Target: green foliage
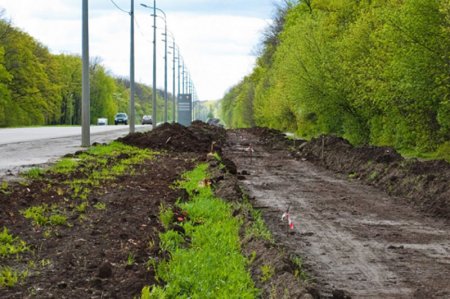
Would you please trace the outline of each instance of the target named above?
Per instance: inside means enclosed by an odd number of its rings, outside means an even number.
[[[41,226],[58,226],[67,225],[67,217],[61,213],[57,205],[52,205],[50,206],[46,204],[44,204],[37,206],[33,206],[21,211],[21,214],[27,219],[31,219],[34,225]]]
[[[450,140],[450,29],[450,5],[448,1],[407,0],[403,1],[389,0],[365,1],[318,0],[288,3],[285,8],[279,11],[273,27],[264,41],[264,46],[253,72],[227,93],[221,101],[221,115],[229,127],[245,127],[254,124],[284,130],[294,131],[300,136],[308,138],[324,133],[330,133],[344,137],[356,144],[392,145],[401,150],[414,150],[418,152],[433,152]]]
[[[135,263],[135,257],[133,253],[131,252],[130,252],[127,257],[127,265],[130,266],[134,265]]]
[[[190,202],[178,203],[179,207],[189,215],[183,226],[185,230],[184,236],[172,230],[161,234],[161,247],[169,251],[171,257],[169,261],[161,263],[157,268],[157,276],[167,283],[164,288],[156,287],[151,290],[150,298],[185,298],[189,297],[196,298],[255,298],[258,293],[254,286],[249,274],[245,269],[246,261],[240,252],[240,243],[239,236],[240,222],[232,216],[231,206],[223,201],[214,197],[210,187],[203,183],[206,177],[207,164],[201,164],[196,169],[183,175],[184,180],[177,184],[186,189],[191,196]],[[185,239],[191,240],[187,246]]]
[[[261,282],[267,282],[274,274],[274,268],[270,265],[262,265],[261,268],[261,276],[260,278]]]
[[[94,207],[95,209],[100,210],[106,210],[106,204],[101,202],[99,202],[95,204]]]
[[[149,299],[153,297],[151,297],[150,292],[150,288],[149,286],[145,286],[142,290],[141,293],[141,297],[139,298],[144,299]],[[154,296],[153,298],[160,298],[162,299],[162,297],[160,297]]]
[[[55,173],[66,174],[71,173],[75,170],[78,165],[78,161],[72,158],[62,158],[64,159],[60,160],[53,166],[52,171]]]
[[[9,288],[13,287],[19,282],[24,279],[28,276],[28,272],[26,271],[20,272],[13,269],[9,267],[0,267],[0,288],[2,288],[9,287]]]
[[[10,192],[8,191],[9,185],[7,181],[2,181],[0,187],[0,192],[5,193],[3,194],[7,194]]]
[[[304,281],[308,281],[309,279],[309,278],[306,272],[304,271],[303,266],[303,261],[301,257],[296,256],[292,258],[293,265],[294,264],[297,268],[294,272],[295,276],[298,277]]]
[[[59,55],[52,55],[48,49],[26,33],[12,26],[8,21],[0,19],[0,127],[40,125],[81,124],[81,90],[82,86],[81,77],[82,62],[80,56],[63,54]],[[93,59],[90,64],[91,92],[91,118],[93,125],[99,117],[107,117],[112,124],[114,114],[120,111],[128,112],[129,107],[128,103],[130,95],[130,84],[128,80],[113,77],[100,62],[99,59]],[[138,83],[136,87],[136,106],[137,120],[141,119],[139,115],[149,114],[151,107],[152,88]],[[161,92],[157,92],[157,102],[160,112],[164,102]],[[158,117],[162,118],[162,114]]]
[[[168,231],[162,234],[160,234],[161,248],[163,250],[165,250],[169,252],[173,252],[174,251],[178,248],[184,243],[184,239],[178,232],[171,230]]]
[[[156,153],[145,149],[141,149],[118,142],[113,142],[107,145],[103,145],[92,147],[87,151],[81,154],[76,160],[68,158],[61,161],[54,166],[50,171],[56,173],[63,173],[68,174],[76,171],[83,175],[81,178],[73,179],[64,183],[68,185],[72,191],[72,197],[77,199],[86,200],[92,187],[98,186],[103,182],[114,179],[130,170],[130,166],[138,164],[147,159],[151,159]],[[106,205],[98,203],[96,208],[100,210],[105,209]],[[110,165],[114,159],[114,166]]]
[[[450,163],[450,141],[446,141],[448,142],[443,143],[438,149],[436,153],[436,157],[439,158],[443,159]]]
[[[3,231],[0,231],[0,257],[6,257],[6,256],[19,254],[29,250],[29,248],[26,243],[26,242],[17,237],[16,237],[9,233],[8,229],[4,226]]]
[[[261,212],[257,210],[252,208],[250,204],[250,210],[253,220],[252,224],[246,231],[246,236],[249,237],[261,238],[261,239],[274,243],[274,241],[273,237],[271,233],[267,227],[261,215]]]
[[[169,208],[167,208],[162,205],[160,207],[160,220],[163,226],[166,230],[168,230],[173,221],[174,214],[172,210]]]
[[[40,178],[43,175],[45,171],[41,168],[40,168],[34,167],[36,168],[32,168],[27,171],[21,174],[25,177],[31,179],[36,179]]]

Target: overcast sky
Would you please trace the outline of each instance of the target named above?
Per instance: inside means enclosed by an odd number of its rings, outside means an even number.
[[[194,81],[200,100],[220,99],[228,88],[237,83],[253,69],[256,51],[263,31],[270,23],[275,5],[279,0],[158,0],[156,5],[166,12],[169,30],[173,33]],[[5,9],[6,16],[16,26],[27,32],[49,48],[52,53],[62,53],[81,54],[81,0],[0,0],[0,9]],[[90,22],[90,57],[100,57],[106,68],[116,75],[129,77],[129,16],[115,7],[110,0],[91,0],[89,4]],[[136,80],[148,84],[152,83],[152,34],[150,10],[140,6],[140,2],[152,6],[154,1],[146,0],[135,0],[136,12]],[[160,88],[164,87],[162,34],[158,34],[158,69],[157,84]],[[130,9],[130,0],[114,0],[117,5],[127,11]],[[169,91],[172,91],[171,71],[172,65],[170,61],[169,68]],[[164,27],[163,20],[158,20],[160,29]]]

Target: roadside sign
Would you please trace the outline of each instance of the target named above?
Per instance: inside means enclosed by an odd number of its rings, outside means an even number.
[[[178,107],[177,105],[178,111],[178,123],[179,123],[185,126],[189,126],[191,124],[192,120],[192,94],[180,94],[178,97]]]

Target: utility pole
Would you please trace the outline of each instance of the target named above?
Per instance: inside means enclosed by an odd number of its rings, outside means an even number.
[[[131,19],[130,28],[130,120],[129,129],[130,133],[135,133],[135,48],[134,50],[135,45],[134,34],[134,0],[131,0],[130,19]]]
[[[175,108],[176,110],[176,103],[175,86],[176,74],[175,70],[176,56],[176,49],[175,40],[173,37],[173,56],[172,79],[173,86],[172,95],[173,100],[172,105],[172,123],[175,123],[175,119],[176,113]]]
[[[165,18],[165,34],[164,32],[165,40],[164,38],[165,44],[165,54],[164,59],[165,63],[164,68],[165,68],[164,87],[164,123],[167,123],[168,119],[168,42],[167,25],[167,21]]]
[[[177,79],[178,86],[177,91],[178,89],[177,98],[177,104],[180,98],[181,90],[181,63],[182,57],[181,57],[179,49],[178,50],[178,81]],[[177,114],[177,122],[179,122],[179,117],[178,113]],[[177,107],[177,112],[178,112],[178,106]]]
[[[185,94],[185,63],[183,59],[182,72],[182,93]]]
[[[82,5],[82,114],[82,140],[81,147],[90,147],[90,92],[89,69],[89,28],[88,19],[89,21],[88,12],[88,0],[83,0]]]
[[[153,9],[154,24],[153,27],[153,80],[152,101],[152,127],[155,128],[157,123],[157,110],[156,91],[157,93],[156,84],[156,62],[157,64],[156,57],[156,28],[157,30],[156,23],[156,0],[154,0]]]

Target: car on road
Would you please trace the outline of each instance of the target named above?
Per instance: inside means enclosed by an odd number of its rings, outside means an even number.
[[[127,125],[128,123],[128,117],[126,113],[117,113],[115,116],[115,125],[122,124],[123,124]]]
[[[222,128],[224,127],[223,124],[220,123],[220,119],[216,118],[209,118],[206,123],[209,125],[213,126],[222,127]]]
[[[107,124],[108,126],[108,119],[106,118],[98,118],[97,121],[97,125],[101,126],[102,125],[106,126]]]
[[[142,118],[142,125],[148,124],[152,124],[152,116],[148,115],[144,115]]]

